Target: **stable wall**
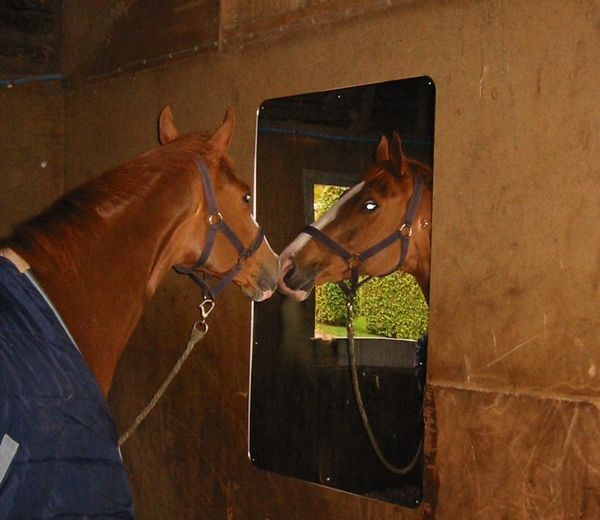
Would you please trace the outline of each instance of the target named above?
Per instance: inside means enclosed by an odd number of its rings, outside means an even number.
[[[598,93],[600,89],[600,14],[597,2],[482,2],[457,0],[452,2],[416,2],[373,11],[355,19],[318,27],[302,26],[293,34],[206,54],[137,75],[70,87],[66,100],[65,183],[69,187],[156,143],[156,113],[170,102],[181,130],[216,129],[228,105],[234,106],[239,120],[231,150],[241,177],[250,182],[253,174],[255,117],[258,104],[266,98],[428,74],[437,85],[434,204],[425,503],[414,512],[256,470],[247,459],[247,402],[249,359],[250,305],[234,287],[220,299],[210,322],[211,329],[159,405],[123,448],[140,518],[264,519],[502,519],[595,518],[600,516],[599,317],[600,213]],[[110,401],[121,429],[125,429],[163,380],[185,345],[199,295],[190,282],[170,274],[149,306],[120,364]],[[280,251],[285,244],[274,239],[273,247]]]
[[[60,85],[49,83],[48,84],[21,86],[10,88],[0,88],[0,230],[0,237],[8,234],[14,225],[24,219],[37,213],[63,192],[64,160],[64,92]]]

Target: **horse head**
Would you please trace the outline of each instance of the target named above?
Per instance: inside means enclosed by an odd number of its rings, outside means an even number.
[[[195,208],[172,239],[173,249],[171,259],[177,270],[192,275],[197,281],[201,279],[193,274],[197,271],[222,279],[235,282],[246,296],[256,301],[261,301],[270,297],[276,287],[279,261],[252,214],[253,205],[250,187],[236,177],[234,163],[226,153],[231,141],[235,125],[235,118],[231,109],[227,111],[223,123],[207,141],[196,134],[181,136],[175,125],[171,109],[168,105],[161,112],[159,119],[159,140],[163,149],[170,147],[177,156],[191,158],[186,171],[192,178],[190,194]]]
[[[306,300],[315,284],[341,281],[357,275],[381,276],[399,269],[414,275],[424,294],[428,298],[430,256],[432,177],[430,167],[404,154],[399,135],[394,132],[391,144],[383,135],[376,149],[374,164],[364,173],[362,181],[348,190],[328,212],[301,233],[285,248],[280,257],[281,265],[278,284],[280,292],[298,301]]]

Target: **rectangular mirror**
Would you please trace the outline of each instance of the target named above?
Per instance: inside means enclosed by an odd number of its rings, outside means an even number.
[[[422,388],[414,369],[416,340],[427,331],[428,308],[412,276],[399,272],[370,282],[361,289],[354,325],[356,332],[356,361],[360,389],[373,434],[386,458],[395,465],[403,466],[416,456],[417,462],[405,476],[390,471],[377,456],[364,427],[354,395],[347,348],[344,304],[340,289],[332,284],[319,285],[306,301],[298,303],[278,295],[253,307],[249,437],[249,454],[253,463],[262,469],[407,507],[416,507],[422,498]],[[428,76],[268,100],[258,110],[256,158],[257,218],[264,227],[274,249],[280,253],[306,225],[325,212],[347,188],[357,184],[370,164],[382,135],[390,138],[395,131],[400,135],[404,153],[433,168],[435,86]]]

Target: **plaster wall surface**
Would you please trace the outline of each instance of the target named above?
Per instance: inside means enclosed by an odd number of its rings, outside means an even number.
[[[157,114],[161,107],[170,102],[182,131],[217,128],[228,105],[234,106],[239,120],[231,150],[240,177],[252,181],[256,110],[262,99],[428,74],[436,83],[437,93],[430,341],[428,382],[425,503],[415,510],[407,510],[259,471],[248,461],[246,444],[250,319],[250,305],[234,287],[225,293],[211,318],[211,331],[190,359],[161,403],[123,449],[134,492],[139,518],[262,519],[486,519],[596,519],[600,494],[598,418],[600,330],[597,303],[600,299],[600,123],[597,94],[600,90],[600,7],[594,0],[563,3],[557,0],[492,2],[458,1],[408,3],[331,25],[323,25],[228,50],[216,51],[162,68],[68,89],[65,106],[65,187],[70,187],[155,144]],[[186,344],[198,296],[190,283],[170,274],[148,308],[121,362],[110,400],[122,431],[153,394]]]
[[[53,84],[38,86],[19,87],[11,89],[4,88],[0,90],[0,159],[2,166],[0,180],[0,236],[8,234],[14,225],[26,218],[36,214],[63,192],[64,184],[64,92],[60,86]]]

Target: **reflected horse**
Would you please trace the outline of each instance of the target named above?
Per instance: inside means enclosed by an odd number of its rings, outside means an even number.
[[[348,314],[348,350],[354,394],[360,416],[373,449],[381,463],[390,471],[398,475],[405,475],[412,471],[422,456],[422,438],[411,460],[402,467],[390,462],[382,450],[370,424],[361,393],[357,368],[352,320],[352,307],[359,286],[373,276],[384,276],[398,270],[413,274],[427,301],[429,296],[429,279],[431,232],[432,174],[430,167],[404,154],[399,134],[394,133],[391,144],[384,135],[376,148],[374,163],[365,173],[361,182],[348,190],[319,220],[308,226],[282,252],[278,285],[280,292],[297,301],[306,300],[316,283],[337,282],[345,294]],[[415,350],[415,378],[421,394],[425,383],[426,337],[422,337]],[[368,277],[359,282],[360,274]]]
[[[376,149],[374,164],[367,169],[361,182],[347,191],[325,215],[302,231],[285,249],[280,255],[281,267],[278,283],[279,291],[297,301],[306,300],[315,284],[338,281],[350,279],[355,286],[359,275],[382,276],[399,269],[414,276],[428,302],[429,294],[431,223],[432,171],[429,166],[404,154],[400,136],[394,132],[391,143],[383,135]]]
[[[72,516],[133,517],[127,480],[116,445],[116,430],[105,400],[119,359],[142,314],[142,310],[172,266],[198,279],[197,270],[237,284],[246,296],[258,302],[269,297],[276,287],[279,262],[253,217],[250,188],[234,175],[234,164],[227,154],[234,128],[234,115],[228,110],[222,125],[208,139],[199,134],[179,135],[169,106],[159,114],[159,145],[65,195],[42,214],[16,227],[11,235],[0,242],[0,451],[0,518],[41,518]]]

